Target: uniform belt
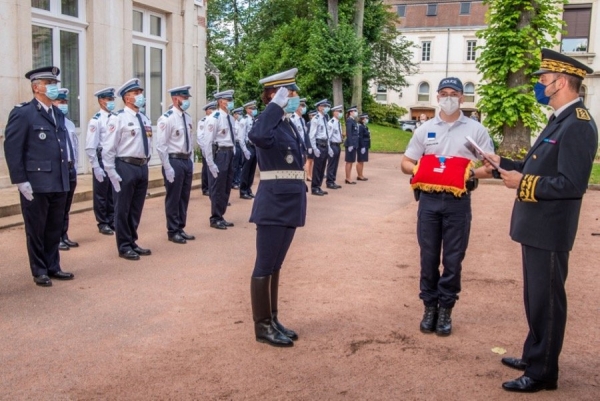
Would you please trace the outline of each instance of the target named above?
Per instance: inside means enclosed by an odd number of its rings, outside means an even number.
[[[191,154],[192,153],[169,153],[168,156],[172,159],[179,159],[186,160],[190,158]]]
[[[260,179],[263,180],[292,179],[303,180],[305,179],[305,172],[300,170],[273,170],[269,171],[260,171]]]
[[[215,144],[213,145],[219,149],[233,149],[233,146],[225,146],[217,144]]]
[[[316,144],[322,146],[327,146],[327,139],[316,139]]]
[[[148,163],[148,159],[146,158],[125,157],[117,157],[117,160],[119,160],[126,163],[141,166],[145,165]]]
[[[340,145],[341,145],[341,142],[331,142],[331,144]]]

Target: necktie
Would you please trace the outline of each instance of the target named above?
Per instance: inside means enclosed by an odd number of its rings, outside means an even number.
[[[327,121],[325,115],[323,115],[323,118],[325,131],[327,138],[328,140],[329,138],[329,136],[327,128]]]
[[[232,125],[230,119],[230,117],[227,113],[226,116],[227,120],[230,130],[230,136],[233,146],[233,153],[235,154],[236,149],[235,142]]]
[[[49,108],[48,109],[48,113],[54,122],[55,126],[56,124],[56,120],[53,113],[52,106]]]
[[[182,115],[183,121],[185,133],[185,140],[186,148],[186,152],[190,152],[189,140],[188,135],[188,131],[185,117],[185,113],[183,114]]]
[[[75,161],[73,149],[71,139],[69,134],[67,131],[66,136],[66,138],[69,150],[69,161],[74,163]]]
[[[551,123],[556,117],[557,116],[553,113],[549,118],[548,122]]]
[[[145,126],[139,113],[135,113],[138,120],[140,126],[142,137],[144,149],[144,152],[146,159],[149,155],[148,144],[148,140],[145,128]]]
[[[341,124],[339,120],[338,121],[338,131],[340,135],[340,140],[342,137],[342,133]]]

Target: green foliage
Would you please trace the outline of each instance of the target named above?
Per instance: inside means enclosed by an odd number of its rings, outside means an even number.
[[[483,0],[489,7],[487,18],[488,27],[477,33],[478,37],[485,40],[485,45],[480,48],[482,52],[477,61],[477,69],[482,72],[482,85],[477,89],[481,97],[477,107],[486,117],[483,123],[488,127],[491,135],[497,137],[502,135],[504,126],[515,127],[519,121],[529,130],[537,130],[545,119],[543,112],[533,93],[533,86],[538,79],[531,74],[539,68],[540,60],[540,51],[542,47],[551,47],[557,43],[556,39],[562,28],[562,6],[567,0]],[[525,76],[531,77],[526,85],[516,85],[510,82],[511,75],[519,71],[524,72]],[[528,21],[523,19],[528,17],[532,18]]]
[[[600,184],[600,164],[596,163],[593,164],[593,165],[591,174],[589,182],[591,184]]]
[[[398,121],[401,116],[407,113],[407,110],[395,104],[381,104],[374,101],[369,97],[365,102],[363,110],[369,115],[369,120],[381,124],[389,124],[394,127],[398,127]]]
[[[412,136],[411,132],[402,131],[396,127],[396,128],[369,123],[368,127],[371,134],[371,145],[370,152],[393,153],[399,153],[404,152]]]

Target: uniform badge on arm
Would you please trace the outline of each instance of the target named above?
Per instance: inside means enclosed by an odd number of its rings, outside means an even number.
[[[583,108],[576,108],[576,115],[578,119],[583,120],[590,121],[591,119],[591,118],[587,110]]]
[[[532,174],[526,174],[522,179],[519,186],[518,191],[518,200],[526,202],[537,202],[537,199],[535,197],[535,190],[540,176],[530,175]]]

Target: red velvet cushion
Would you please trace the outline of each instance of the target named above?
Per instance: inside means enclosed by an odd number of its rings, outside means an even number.
[[[413,170],[414,175],[411,181],[411,188],[418,189],[428,192],[440,192],[445,191],[453,194],[459,196],[467,192],[466,187],[466,182],[469,177],[472,161],[464,157],[439,156],[430,154],[423,156]]]

